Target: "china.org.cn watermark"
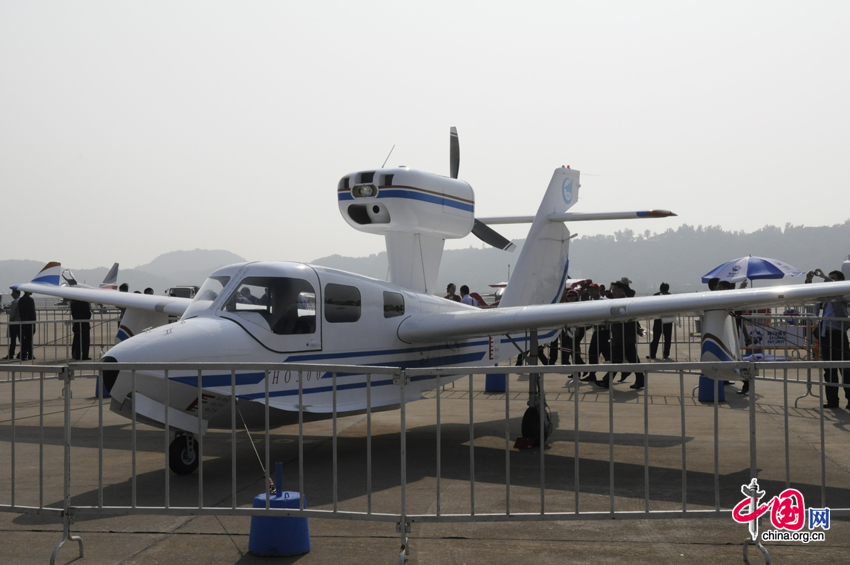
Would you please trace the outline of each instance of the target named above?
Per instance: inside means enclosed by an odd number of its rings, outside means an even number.
[[[825,541],[825,533],[830,527],[830,509],[809,507],[807,511],[802,493],[795,489],[786,489],[765,503],[760,502],[765,495],[765,491],[759,490],[757,479],[753,478],[749,484],[742,485],[741,490],[745,497],[733,508],[733,519],[739,523],[748,523],[753,542],[759,539],[758,522],[760,517],[770,511],[770,522],[775,529],[762,532],[761,540],[765,542],[774,542],[778,541],[807,543]]]

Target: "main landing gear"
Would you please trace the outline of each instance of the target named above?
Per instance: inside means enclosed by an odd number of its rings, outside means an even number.
[[[179,475],[185,475],[190,474],[196,470],[199,464],[199,448],[198,443],[192,434],[185,432],[177,432],[174,439],[169,446],[169,466],[172,471]]]
[[[523,417],[521,428],[523,437],[532,438],[540,443],[545,443],[554,429],[550,410],[545,401],[545,393],[541,374],[533,373],[529,379],[529,392],[528,407]],[[527,359],[527,365],[537,365],[538,339],[537,330],[530,332],[530,350]],[[541,411],[543,415],[542,438],[541,442]]]

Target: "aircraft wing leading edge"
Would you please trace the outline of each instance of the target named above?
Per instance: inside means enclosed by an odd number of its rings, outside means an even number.
[[[72,287],[30,282],[12,286],[11,289],[17,289],[23,292],[30,292],[74,300],[78,300],[92,303],[107,304],[122,308],[132,308],[178,316],[182,315],[191,303],[192,299],[173,297],[130,293],[101,289]]]
[[[399,338],[406,342],[433,342],[487,335],[497,335],[535,329],[544,329],[667,316],[687,312],[715,310],[734,310],[755,307],[762,307],[850,296],[850,282],[827,283],[781,286],[765,288],[693,293],[676,295],[666,295],[545,305],[499,308],[488,310],[470,310],[410,317],[402,322],[398,331]]]

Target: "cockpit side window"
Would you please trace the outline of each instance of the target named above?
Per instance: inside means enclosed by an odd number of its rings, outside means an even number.
[[[310,283],[301,279],[281,277],[246,277],[224,304],[223,310],[236,314],[250,322],[267,328],[277,335],[311,334],[316,332],[316,298],[315,291]]]
[[[346,323],[355,322],[360,319],[361,309],[361,297],[359,289],[353,286],[329,283],[325,287],[325,320],[331,323]]]

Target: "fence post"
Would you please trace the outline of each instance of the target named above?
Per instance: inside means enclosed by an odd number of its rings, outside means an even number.
[[[73,371],[67,365],[60,370],[59,376],[63,382],[64,410],[64,455],[63,474],[64,482],[63,533],[62,539],[52,552],[50,560],[51,565],[55,564],[55,559],[62,546],[69,540],[79,542],[79,557],[84,558],[84,546],[81,537],[71,535],[70,531],[71,519],[71,496],[70,492],[71,470],[71,384],[73,378]]]
[[[756,378],[758,371],[754,363],[750,363],[748,366],[741,369],[742,376],[748,378],[749,386],[749,425],[750,447],[750,479],[756,479],[758,474],[757,459],[756,411]],[[743,547],[743,559],[744,563],[749,564],[748,555],[748,547],[751,543],[756,546],[763,555],[767,565],[770,565],[771,561],[769,553],[757,537],[754,541],[749,537],[744,540]],[[759,518],[755,518],[757,526]]]
[[[406,409],[405,388],[409,378],[405,371],[403,370],[393,378],[395,382],[399,387],[400,399],[400,468],[401,504],[399,521],[397,525],[397,531],[401,536],[401,550],[404,555],[409,555],[409,548],[407,535],[410,531],[410,525],[407,520],[406,495]]]

